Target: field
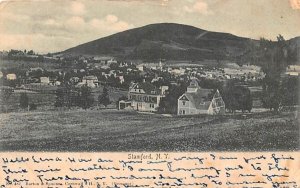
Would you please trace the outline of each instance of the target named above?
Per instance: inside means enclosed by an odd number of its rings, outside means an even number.
[[[36,90],[33,90],[15,89],[7,101],[4,101],[4,105],[0,105],[0,112],[13,112],[22,111],[20,108],[20,101],[19,103],[21,93],[26,93],[28,97],[30,105],[31,104],[33,103],[37,105],[37,109],[40,111],[51,110],[55,110],[54,103],[55,105],[56,97],[55,92],[57,88],[56,86],[43,85],[35,84],[29,84],[25,86],[28,88],[34,89]],[[108,87],[110,99],[111,104],[108,106],[115,108],[116,104],[116,102],[120,97],[125,96],[127,95],[127,91],[119,90],[112,88]],[[92,95],[94,99],[94,106],[97,106],[98,96],[103,93],[103,88],[104,87],[100,86],[92,89]]]
[[[276,115],[268,112],[243,115],[239,114],[235,115],[229,115],[216,117],[212,116],[194,116],[178,117],[180,116],[169,117],[153,114],[142,114],[131,111],[121,111],[110,109],[104,109],[100,110],[85,110],[25,112],[4,113],[0,114],[0,150],[3,151],[286,151],[299,150],[299,123],[295,117],[296,113],[286,112]]]

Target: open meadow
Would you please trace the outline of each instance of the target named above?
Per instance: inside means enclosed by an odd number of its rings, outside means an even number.
[[[120,111],[112,109],[102,109],[100,110],[41,111],[29,112],[20,112],[4,113],[0,114],[0,150],[3,151],[286,151],[299,150],[299,123],[296,118],[296,114],[291,112],[285,112],[275,115],[268,112],[258,113],[243,115],[239,114],[235,115],[217,116],[191,116],[179,117],[181,116],[168,117],[156,114],[143,114],[132,111]]]
[[[10,112],[25,111],[20,108],[20,97],[22,93],[26,93],[28,97],[29,104],[35,104],[37,108],[39,111],[52,110],[56,110],[54,106],[57,97],[55,93],[57,88],[57,86],[53,86],[36,84],[29,84],[27,85],[26,86],[27,90],[23,89],[15,89],[14,91],[6,101],[4,101],[4,105],[0,105],[0,112]],[[115,108],[116,104],[116,102],[119,98],[127,95],[127,92],[122,90],[118,90],[110,87],[108,87],[110,99],[111,104],[108,106]],[[94,100],[93,106],[96,107],[98,102],[98,96],[102,94],[103,90],[103,86],[98,86],[100,87],[94,88],[92,90],[92,96]]]

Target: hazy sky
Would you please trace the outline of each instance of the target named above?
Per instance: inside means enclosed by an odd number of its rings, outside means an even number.
[[[281,34],[287,39],[300,36],[300,0],[86,0],[82,1],[68,0],[16,0],[12,1],[2,1],[0,5],[0,50],[19,49],[32,49],[38,52],[53,52],[62,50],[121,31],[154,23],[168,22],[185,24],[212,31],[226,32],[241,36],[255,38],[265,37],[271,39],[275,39],[278,34]]]

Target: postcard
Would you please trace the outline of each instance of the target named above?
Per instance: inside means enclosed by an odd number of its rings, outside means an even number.
[[[0,3],[0,188],[61,187],[71,188],[188,187],[290,187],[295,188],[300,187],[300,130],[299,126],[300,58],[300,0],[97,0],[5,0]]]

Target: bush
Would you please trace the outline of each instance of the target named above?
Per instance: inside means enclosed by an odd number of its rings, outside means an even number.
[[[1,97],[0,96],[1,102],[1,104],[5,104],[10,97],[13,92],[13,89],[9,87],[4,87],[0,89]]]
[[[33,103],[32,102],[29,106],[29,109],[30,111],[35,110],[37,109],[37,105]]]
[[[79,94],[80,104],[78,105],[84,109],[86,109],[92,106],[94,102],[94,99],[91,92],[91,88],[89,88],[89,87],[85,85],[80,88],[80,96]]]
[[[110,104],[109,93],[108,95],[108,90],[105,86],[103,89],[103,93],[100,95],[99,95],[98,99],[98,103],[104,105],[106,107]]]
[[[23,109],[28,108],[29,102],[29,101],[28,97],[26,93],[22,93],[20,96],[20,107]]]

